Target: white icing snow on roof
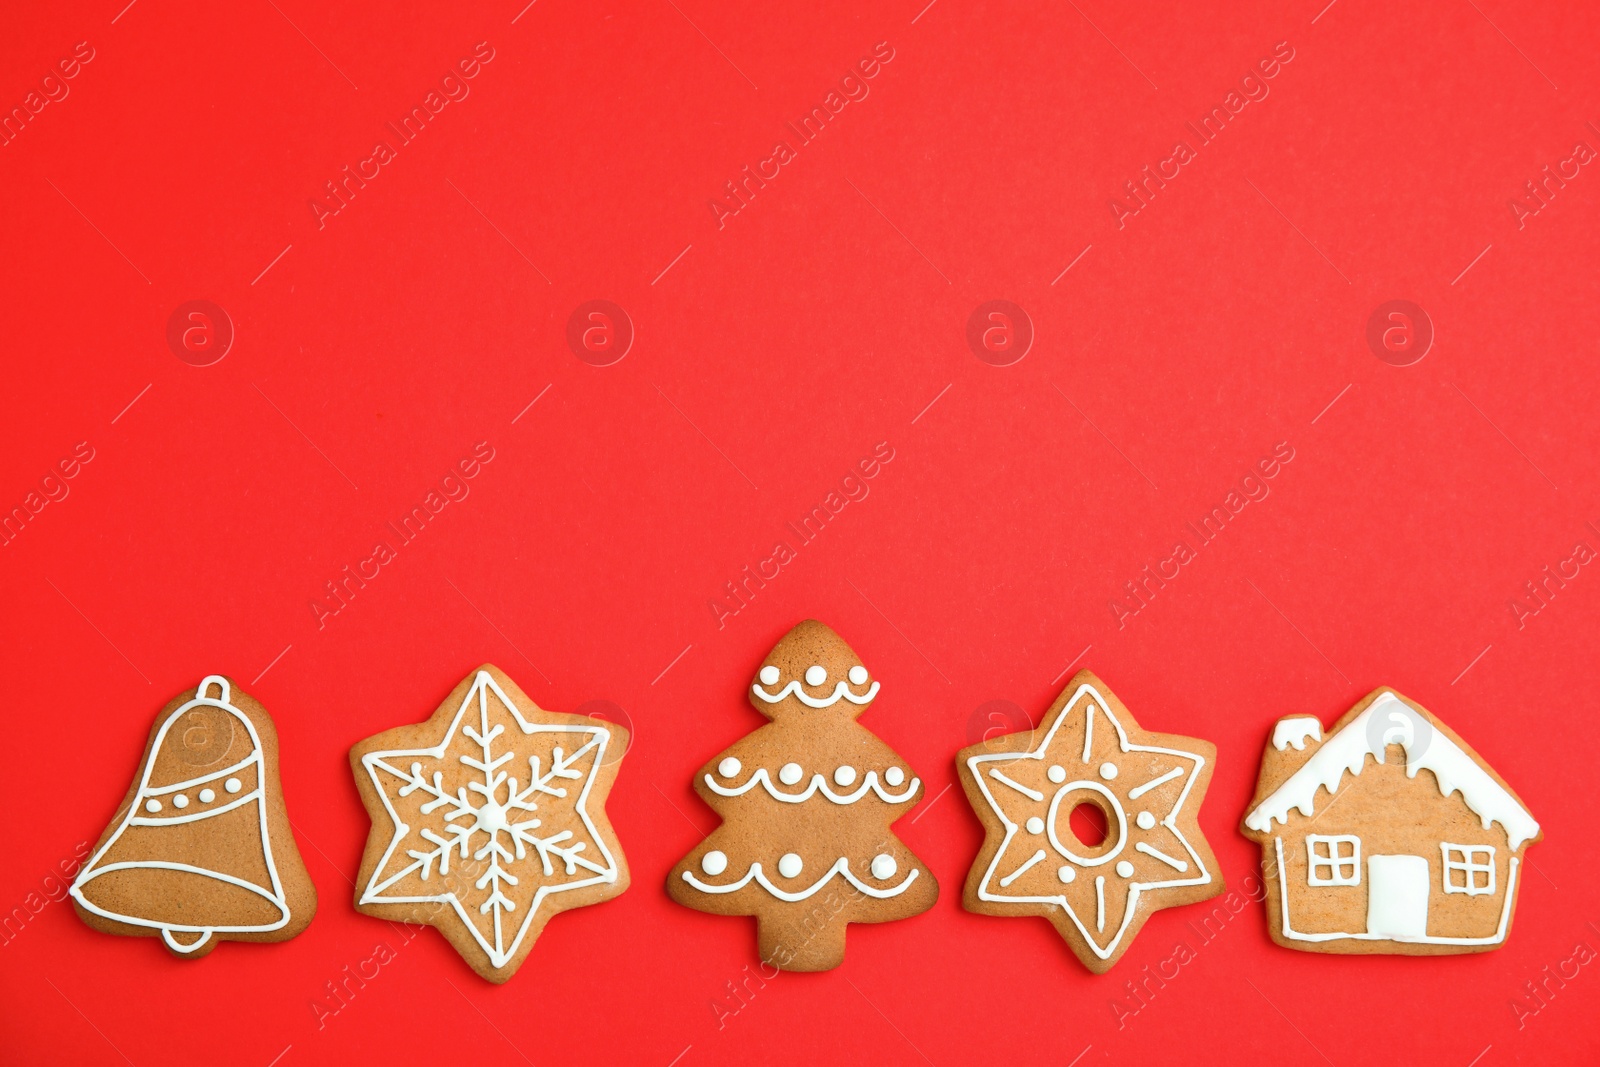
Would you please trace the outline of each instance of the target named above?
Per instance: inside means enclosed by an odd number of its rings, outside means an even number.
[[[1282,719],[1276,724],[1272,739],[1272,744],[1276,750],[1281,751],[1291,745],[1297,750],[1305,750],[1307,737],[1311,737],[1320,742],[1323,738],[1321,721],[1309,715]]]
[[[1385,762],[1385,746],[1399,742],[1406,750],[1408,778],[1426,768],[1434,774],[1443,796],[1459,790],[1465,803],[1481,820],[1485,830],[1498,821],[1507,832],[1509,847],[1514,850],[1539,833],[1539,825],[1514,797],[1453,741],[1392,693],[1385,693],[1349,724],[1328,738],[1304,764],[1246,817],[1246,827],[1268,834],[1274,821],[1286,822],[1290,809],[1298,809],[1304,816],[1313,816],[1318,790],[1326,789],[1331,798],[1345,773],[1360,775],[1369,752],[1380,763]]]

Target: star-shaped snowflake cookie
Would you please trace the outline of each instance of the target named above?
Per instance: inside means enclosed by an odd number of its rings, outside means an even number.
[[[626,729],[598,719],[543,711],[500,670],[487,664],[464,679],[427,722],[383,732],[353,747],[350,761],[373,824],[358,880],[356,909],[368,915],[436,926],[479,974],[492,981],[505,982],[520,967],[549,918],[557,912],[610,899],[628,888],[626,861],[603,808],[629,740]]]
[[[1049,919],[1089,970],[1105,974],[1127,949],[1150,914],[1159,909],[1209,899],[1225,890],[1213,855],[1196,819],[1216,759],[1214,746],[1202,740],[1144,732],[1115,695],[1088,670],[1075,675],[1035,730],[988,739],[958,753],[958,770],[969,800],[986,829],[986,840],[965,882],[964,907],[973,912],[996,915],[1040,915]],[[1099,810],[1099,820],[1072,815],[1083,804]],[[1101,834],[1087,830],[1097,821],[1104,824],[1103,840],[1085,842]]]

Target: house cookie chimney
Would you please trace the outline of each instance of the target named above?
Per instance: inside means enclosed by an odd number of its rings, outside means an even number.
[[[1258,796],[1264,796],[1274,790],[1310,758],[1320,746],[1324,736],[1321,721],[1314,716],[1296,715],[1281,718],[1274,726],[1269,744],[1263,756],[1258,785]]]

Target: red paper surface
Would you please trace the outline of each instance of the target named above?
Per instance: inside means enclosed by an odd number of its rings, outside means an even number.
[[[15,5],[0,40],[6,351],[0,418],[0,506],[38,508],[0,551],[0,641],[12,757],[0,783],[8,823],[0,881],[0,1048],[7,1063],[335,1063],[384,1059],[552,1063],[962,1062],[1589,1063],[1597,1057],[1597,919],[1594,690],[1600,571],[1572,561],[1577,543],[1600,549],[1595,371],[1600,23],[1576,4],[967,4],[754,6],[710,3],[407,5],[114,1],[68,12]],[[1204,927],[1204,907],[1158,913],[1110,976],[1085,973],[1044,921],[968,915],[958,895],[981,832],[954,782],[953,754],[999,717],[1042,713],[1074,666],[1092,666],[1150,729],[1209,738],[1220,756],[1201,819],[1231,887],[1256,872],[1256,849],[1236,833],[1271,722],[1292,711],[1332,720],[1378,684],[1392,684],[1451,723],[1514,786],[1543,825],[1506,948],[1440,959],[1327,957],[1274,947],[1257,903]],[[351,909],[351,882],[369,828],[345,759],[354,740],[425,717],[468,669],[493,660],[550,709],[621,707],[636,737],[608,806],[635,875],[624,897],[557,917],[513,982],[483,984],[431,929],[411,940]],[[929,798],[896,829],[942,881],[937,908],[907,922],[852,928],[841,969],[754,982],[754,925],[673,906],[661,878],[714,822],[688,781],[700,762],[764,722],[741,694],[761,656],[791,624],[812,615],[836,627],[884,683],[864,722],[925,777]],[[225,945],[198,964],[82,926],[50,875],[98,836],[128,784],[155,711],[211,671],[231,674],[276,716],[286,797],[321,903],[307,933],[279,946]],[[1229,492],[1282,441],[1294,458],[1134,615],[1109,607]],[[495,458],[344,606],[326,593],[480,441]],[[894,458],[807,544],[789,530],[883,441]],[[709,606],[784,540],[796,555],[734,612]],[[613,364],[623,332],[567,335],[574,309],[599,299],[625,310],[632,342]],[[993,299],[1017,304],[1004,335],[968,348],[968,318]],[[386,941],[397,957],[338,1002],[328,992]],[[1157,971],[1184,942],[1195,958],[1136,1001],[1125,984]],[[1394,299],[1420,307],[1434,336],[1418,362],[1422,319],[1368,321]],[[94,455],[71,480],[41,482],[82,441]],[[405,143],[389,126],[433,102],[422,131]],[[818,107],[829,119],[809,143],[791,128]],[[1215,107],[1226,124],[1205,144],[1194,130]]]

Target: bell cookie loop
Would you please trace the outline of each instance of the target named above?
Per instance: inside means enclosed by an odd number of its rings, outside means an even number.
[[[198,685],[194,700],[225,705],[230,705],[230,689],[227,679],[218,675],[209,675]],[[208,691],[214,683],[218,687],[219,695],[214,698],[208,696]]]

